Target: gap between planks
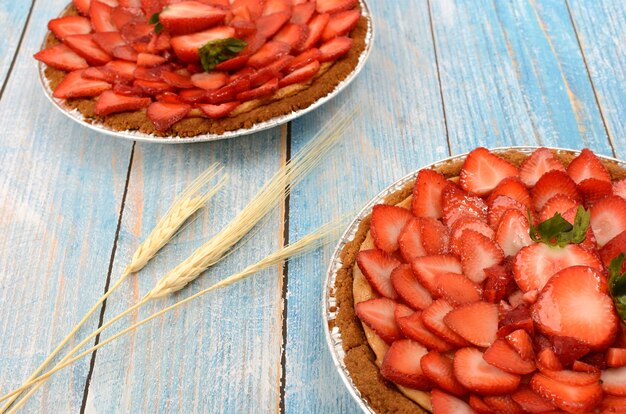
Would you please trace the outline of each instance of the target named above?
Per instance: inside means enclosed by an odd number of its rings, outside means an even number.
[[[27,30],[29,25],[31,16],[33,11],[36,0],[32,0],[31,5],[28,12],[16,49],[13,56],[3,83],[0,89],[0,101],[2,98],[5,90],[10,78],[12,74],[13,69],[18,56]]]

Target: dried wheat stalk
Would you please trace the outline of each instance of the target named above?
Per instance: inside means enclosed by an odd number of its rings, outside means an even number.
[[[0,401],[10,398],[35,384],[40,384],[52,375],[60,370],[95,351],[101,347],[130,332],[150,321],[164,314],[214,290],[226,287],[267,268],[281,263],[289,258],[299,255],[325,244],[337,237],[340,226],[339,222],[333,222],[323,226],[294,243],[279,250],[269,256],[237,273],[223,279],[219,282],[201,291],[159,311],[140,321],[70,359],[60,363],[44,374],[31,380],[26,384],[1,398]],[[14,409],[20,408],[16,406]]]
[[[209,201],[225,183],[228,175],[222,175],[216,185],[203,192],[201,191],[224,169],[216,163],[208,168],[191,183],[176,199],[170,208],[153,229],[146,239],[141,243],[134,253],[130,262],[126,267],[122,275],[103,295],[41,364],[26,381],[27,382],[36,377],[52,360],[84,324],[88,319],[121,284],[128,276],[141,270],[174,236],[186,221],[190,217]],[[27,393],[23,398],[11,411],[12,412],[21,406],[37,388],[37,387]],[[0,414],[6,411],[17,397],[16,396],[0,407]]]

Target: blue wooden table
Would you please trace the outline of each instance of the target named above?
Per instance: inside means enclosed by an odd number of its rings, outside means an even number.
[[[362,74],[337,99],[290,124],[251,136],[214,143],[171,146],[119,141],[78,126],[54,109],[41,92],[32,55],[39,49],[48,21],[64,7],[66,0],[0,1],[0,273],[0,395],[18,386],[40,363],[124,269],[134,251],[185,184],[214,161],[220,161],[231,176],[230,185],[220,193],[208,209],[136,277],[129,278],[80,332],[84,335],[139,299],[159,278],[228,222],[287,159],[307,142],[346,100],[353,99],[361,106],[361,117],[351,126],[336,149],[251,236],[244,245],[175,297],[151,303],[125,321],[136,321],[256,261],[325,222],[355,210],[392,181],[432,161],[469,150],[476,146],[539,145],[589,149],[626,160],[626,2],[610,0],[396,0],[370,0],[377,33],[371,56]],[[168,412],[358,412],[358,407],[342,384],[326,348],[321,319],[322,285],[332,246],[316,252],[206,296],[156,320],[55,375],[24,407],[25,412],[59,413]]]

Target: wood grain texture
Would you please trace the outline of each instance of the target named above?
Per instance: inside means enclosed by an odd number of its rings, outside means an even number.
[[[338,148],[325,161],[319,170],[294,190],[290,198],[289,239],[295,240],[322,223],[346,215],[352,217],[366,201],[392,182],[420,166],[448,155],[448,150],[426,1],[404,0],[396,2],[370,2],[377,30],[373,52],[362,73],[346,91],[319,110],[292,123],[292,150],[296,150],[309,141],[316,130],[346,103],[360,106],[361,114],[344,136]],[[358,407],[346,390],[332,362],[324,336],[321,309],[322,290],[327,266],[334,246],[329,246],[317,253],[290,262],[288,278],[285,409],[286,413],[319,412],[358,412]]]
[[[572,148],[588,147],[602,154],[611,155],[611,150],[571,22],[564,1],[463,1],[441,0],[430,3],[450,142],[454,153],[465,152],[477,146],[532,145],[558,146]]]
[[[24,1],[4,1],[0,3],[0,90],[5,83],[12,62],[17,50],[27,19],[31,7],[32,1],[22,0]]]
[[[32,56],[38,49],[45,32],[48,19],[66,3],[62,0],[53,0],[36,5],[12,74],[0,104],[0,235],[0,389],[2,394],[18,386],[40,363],[103,292],[118,220],[132,144],[102,137],[67,119],[47,101],[39,85],[37,68]],[[24,412],[79,412],[89,360],[84,360],[58,375],[35,395],[25,407]],[[94,317],[84,328],[91,331],[98,323]]]
[[[98,351],[86,406],[87,412],[156,412],[160,413],[219,412],[270,412],[278,410],[281,333],[281,274],[279,268],[273,268],[225,289],[211,293],[151,323]],[[285,142],[281,144],[280,127],[266,132],[238,139],[191,146],[165,146],[137,144],[123,217],[113,275],[118,278],[140,240],[144,239],[184,185],[215,161],[221,161],[231,177],[227,185],[191,225],[187,226],[145,269],[126,283],[108,300],[105,321],[133,304],[154,285],[157,279],[183,260],[233,218],[280,166]],[[125,326],[216,282],[275,251],[281,244],[281,208],[277,207],[242,247],[175,296],[153,302],[119,325]],[[120,328],[112,328],[107,337]]]
[[[626,159],[626,81],[626,53],[625,49],[626,39],[626,6],[625,2],[605,0],[599,1],[568,0],[569,9],[573,20],[591,79],[594,86],[597,99],[607,129],[617,156],[621,159]]]

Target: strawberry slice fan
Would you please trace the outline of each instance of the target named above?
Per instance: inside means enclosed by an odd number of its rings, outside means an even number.
[[[136,0],[74,0],[60,16],[48,22],[49,33],[35,59],[40,60],[40,79],[47,96],[62,112],[83,125],[114,136],[158,142],[205,141],[244,135],[285,123],[321,105],[336,95],[357,76],[369,54],[373,30],[365,0]]]
[[[323,301],[329,347],[343,380],[366,412],[430,411],[436,414],[457,413],[626,412],[626,181],[626,163],[597,155],[587,149],[580,151],[521,147],[490,150],[483,148],[433,164],[397,181],[373,199],[361,212],[345,232],[331,260]]]

